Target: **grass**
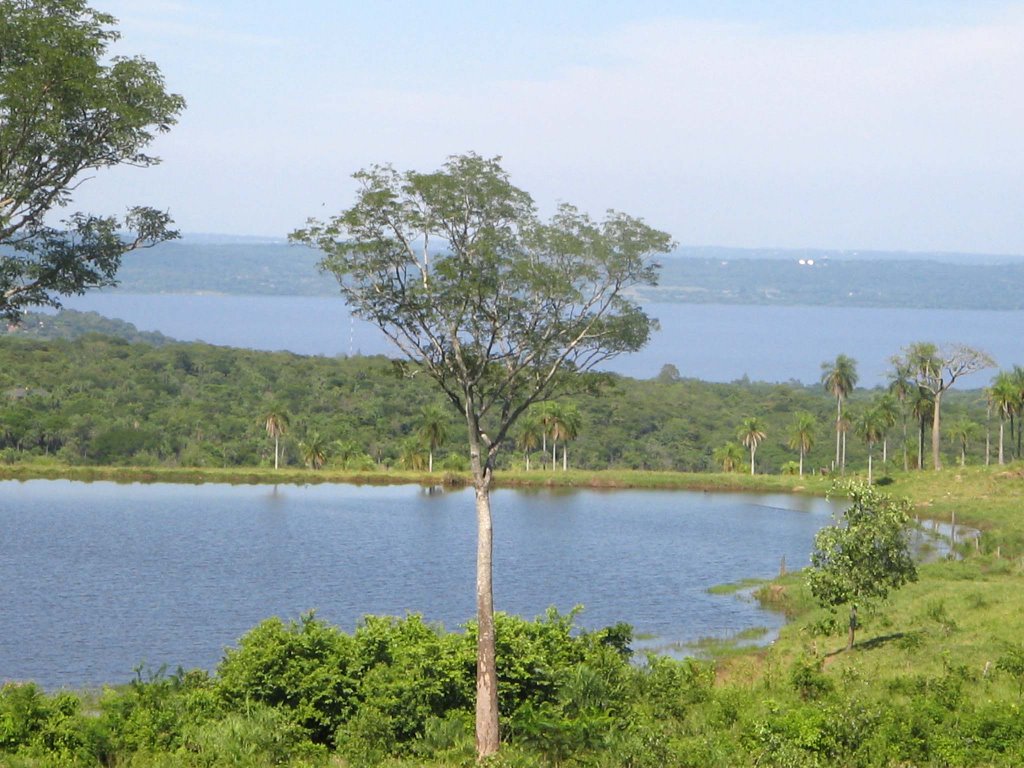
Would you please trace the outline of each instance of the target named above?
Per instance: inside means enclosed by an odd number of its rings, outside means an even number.
[[[200,467],[70,466],[51,459],[39,458],[0,466],[0,479],[63,479],[87,481],[264,484],[306,484],[315,483],[467,485],[472,481],[468,472],[429,472],[391,469],[356,471],[328,468],[318,470],[290,467],[277,470],[269,467]],[[824,496],[831,484],[827,478],[745,474],[661,472],[633,470],[573,470],[552,472],[546,469],[527,472],[520,470],[503,470],[495,474],[495,487],[622,489],[648,489],[801,493]]]
[[[728,595],[735,594],[744,590],[752,589],[760,586],[766,582],[762,579],[757,579],[747,578],[736,582],[711,586],[707,590],[708,594],[721,595]]]
[[[719,679],[752,684],[807,657],[822,659],[826,674],[854,689],[899,690],[915,681],[935,680],[955,674],[973,701],[1017,698],[1017,681],[1001,669],[1000,661],[1024,636],[1024,613],[1020,609],[1020,595],[1024,580],[1024,514],[1024,473],[1018,465],[1009,467],[950,468],[941,472],[897,473],[885,491],[911,499],[919,516],[948,522],[954,513],[958,522],[984,530],[978,549],[972,542],[962,548],[962,560],[939,560],[919,567],[919,580],[900,589],[873,611],[862,610],[854,650],[846,652],[846,615],[842,609],[836,615],[816,606],[799,573],[766,583],[755,593],[766,606],[784,610],[791,619],[770,649],[756,651],[735,659],[719,658]]]

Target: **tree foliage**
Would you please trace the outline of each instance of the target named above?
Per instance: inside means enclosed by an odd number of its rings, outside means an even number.
[[[868,485],[852,482],[841,487],[850,497],[850,505],[836,524],[821,529],[816,536],[807,579],[812,594],[824,606],[851,605],[849,647],[853,646],[858,605],[885,599],[892,590],[917,579],[917,575],[908,540],[910,521],[908,513],[910,505],[906,499],[896,500]]]
[[[941,347],[929,342],[917,342],[906,347],[900,356],[893,359],[896,367],[910,371],[921,391],[929,395],[932,403],[932,447],[933,469],[941,469],[940,449],[941,435],[941,406],[943,395],[963,376],[994,366],[994,361],[986,352],[961,344],[952,344]]]
[[[123,220],[72,212],[59,228],[46,222],[51,212],[66,207],[87,172],[123,165],[146,167],[159,161],[145,151],[155,135],[170,129],[185,104],[181,96],[167,92],[158,67],[142,57],[108,57],[107,48],[119,38],[114,17],[95,11],[80,0],[0,0],[0,316],[16,323],[25,307],[42,305],[59,306],[60,296],[112,284],[123,253],[174,237],[167,214],[145,207],[132,207]],[[131,233],[126,240],[120,233],[122,227]]]
[[[578,376],[605,360],[645,345],[653,323],[626,291],[656,282],[657,268],[650,257],[670,250],[670,237],[625,214],[610,212],[602,223],[564,204],[548,223],[537,218],[530,195],[513,185],[498,159],[469,154],[452,157],[436,173],[400,172],[389,166],[375,166],[354,175],[360,186],[355,204],[327,222],[312,220],[290,238],[324,252],[323,267],[336,275],[343,295],[354,314],[377,325],[405,355],[415,373],[426,373],[465,419],[478,522],[477,585],[478,670],[477,737],[480,758],[498,751],[498,701],[494,655],[493,595],[491,583],[492,526],[489,494],[496,459],[515,422],[532,404],[577,391],[587,379]]]

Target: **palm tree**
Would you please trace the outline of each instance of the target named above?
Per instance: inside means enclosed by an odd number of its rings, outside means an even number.
[[[433,473],[433,455],[435,450],[445,443],[447,436],[447,427],[448,423],[444,412],[436,405],[425,406],[421,411],[419,431],[420,436],[428,449],[428,472]]]
[[[425,468],[428,450],[422,441],[416,436],[411,436],[403,440],[400,446],[398,462],[405,469],[420,471]]]
[[[365,454],[360,447],[355,441],[347,439],[338,439],[333,442],[335,459],[346,469],[351,469],[350,465],[354,459]]]
[[[739,467],[743,460],[743,450],[741,446],[734,442],[729,442],[715,450],[713,455],[714,461],[721,466],[724,472],[733,472]]]
[[[758,444],[767,436],[762,421],[756,417],[747,417],[743,422],[738,431],[737,437],[750,451],[751,475],[755,474],[755,455]]]
[[[1022,411],[1024,411],[1024,368],[1016,364],[1012,370],[1011,377],[1017,392],[1016,402],[1014,412],[1017,418],[1016,443],[1016,450],[1015,457],[1019,459],[1021,457],[1022,445],[1022,434],[1024,434],[1023,424],[1021,422]]]
[[[913,391],[917,389],[912,372],[906,364],[897,357],[893,361],[895,366],[889,377],[890,381],[888,391],[895,399],[899,405],[899,410],[902,427],[903,465],[904,472],[909,470],[907,443],[907,418],[908,412],[907,405],[911,398]]]
[[[285,433],[289,425],[289,417],[286,411],[279,407],[275,406],[268,410],[264,417],[266,431],[268,436],[274,440],[274,464],[275,470],[279,468],[279,440]]]
[[[827,391],[831,393],[837,401],[836,436],[837,436],[835,465],[841,471],[845,469],[845,451],[841,452],[841,443],[846,431],[842,429],[842,403],[852,392],[857,382],[856,361],[848,356],[840,354],[835,361],[822,363],[822,371],[821,382]]]
[[[540,421],[534,414],[526,414],[519,421],[520,426],[518,436],[516,442],[518,448],[524,452],[525,464],[526,471],[530,472],[530,453],[535,450],[541,443],[544,431]]]
[[[876,399],[873,407],[876,411],[882,428],[883,463],[887,463],[888,459],[888,432],[896,423],[900,415],[900,408],[896,398],[892,393],[885,393]]]
[[[789,447],[799,451],[799,476],[803,477],[804,467],[804,457],[814,445],[816,427],[817,423],[814,415],[806,411],[801,411],[795,414],[790,429]]]
[[[987,391],[988,400],[996,410],[999,416],[999,430],[998,461],[999,465],[1005,464],[1004,451],[1004,427],[1007,419],[1012,419],[1013,414],[1018,407],[1020,398],[1012,374],[1002,370],[994,379],[992,385]]]
[[[917,470],[923,470],[924,438],[926,424],[932,421],[934,406],[934,400],[930,392],[922,387],[917,387],[912,391],[910,402],[911,412],[918,422],[918,441]]]
[[[871,485],[873,481],[873,445],[882,439],[885,429],[885,417],[877,405],[867,409],[857,421],[857,429],[859,436],[866,442],[868,449],[868,468],[867,485]]]
[[[960,466],[964,468],[966,461],[966,451],[968,442],[976,436],[978,425],[965,416],[961,416],[947,427],[950,440],[954,444],[959,443],[960,447]]]
[[[542,451],[546,453],[546,441],[548,436],[551,432],[561,407],[557,403],[548,401],[540,404],[537,410],[540,423],[542,427]]]
[[[326,460],[327,441],[315,430],[311,430],[307,435],[305,440],[300,443],[300,449],[303,459],[307,466],[314,470],[319,470],[324,464]]]
[[[578,408],[572,404],[568,404],[559,410],[552,427],[553,459],[555,447],[558,441],[562,440],[562,470],[567,471],[567,443],[578,436],[580,425],[580,416]]]

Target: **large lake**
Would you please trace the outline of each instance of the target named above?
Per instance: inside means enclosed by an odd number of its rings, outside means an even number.
[[[138,664],[214,668],[225,647],[268,615],[295,618],[309,610],[350,632],[366,613],[396,615],[414,611],[454,629],[474,614],[475,523],[471,490],[429,493],[417,486],[258,486],[79,483],[64,481],[0,482],[0,605],[4,606],[0,640],[0,680],[33,679],[49,688],[127,681]],[[793,569],[807,564],[814,533],[830,520],[834,507],[825,500],[792,496],[640,491],[496,491],[494,495],[496,609],[533,618],[553,605],[563,612],[583,603],[580,624],[591,629],[626,620],[655,647],[729,635],[753,626],[778,627],[782,620],[743,597],[708,594],[710,585],[777,574],[782,556]]]
[[[661,327],[643,351],[615,359],[608,369],[637,378],[654,377],[665,363],[675,364],[683,376],[726,383],[747,376],[752,380],[815,383],[820,379],[821,363],[844,353],[857,360],[862,387],[883,383],[890,368],[890,358],[908,344],[919,341],[966,343],[989,352],[1004,369],[1024,362],[1024,311],[995,311],[789,307],[662,303],[646,304],[647,313],[659,320]],[[141,329],[158,331],[182,340],[203,340],[213,344],[322,355],[396,353],[376,328],[351,318],[341,298],[273,296],[267,297],[215,295],[138,295],[115,292],[89,293],[66,301],[69,307],[127,320]],[[980,388],[989,383],[992,371],[964,380],[965,387]]]

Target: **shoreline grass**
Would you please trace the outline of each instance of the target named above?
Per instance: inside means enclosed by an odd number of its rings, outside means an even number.
[[[374,485],[391,484],[411,484],[458,487],[471,485],[469,472],[436,472],[390,469],[361,471],[327,468],[316,471],[304,468],[234,467],[217,468],[209,467],[120,466],[110,465],[66,465],[55,461],[37,460],[0,465],[0,480],[60,479],[78,481],[106,481],[126,483],[168,483],[289,484],[300,485],[330,483]],[[774,475],[758,475],[608,469],[559,471],[539,470],[500,470],[495,473],[494,488],[634,489],[790,493],[824,495],[831,485],[830,479]]]

